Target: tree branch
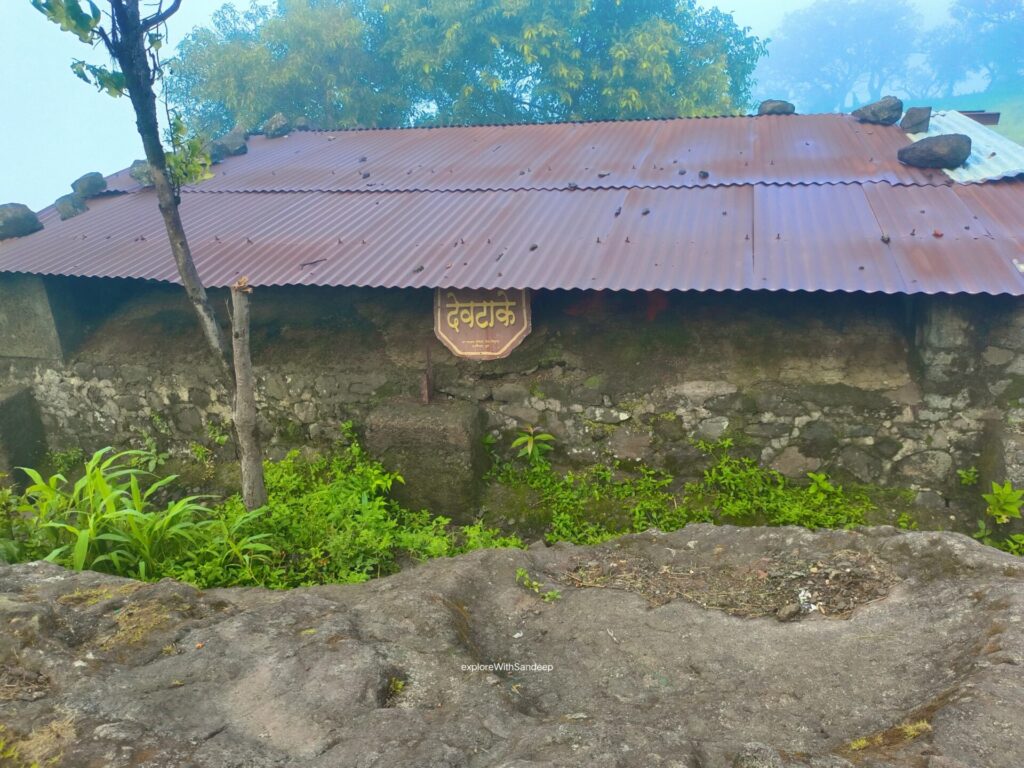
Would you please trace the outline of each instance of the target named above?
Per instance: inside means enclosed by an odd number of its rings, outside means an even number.
[[[173,0],[172,4],[167,10],[158,12],[142,20],[141,25],[143,31],[147,31],[162,24],[175,13],[180,8],[181,0]]]
[[[97,27],[95,31],[106,47],[109,54],[113,56],[114,46],[110,37],[102,27]]]

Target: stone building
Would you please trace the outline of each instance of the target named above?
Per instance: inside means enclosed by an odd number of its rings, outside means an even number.
[[[201,275],[222,310],[221,292],[244,274],[255,287],[253,333],[263,432],[271,457],[298,445],[330,442],[341,422],[352,419],[377,455],[406,475],[411,500],[453,517],[469,517],[483,504],[484,434],[540,425],[558,437],[560,461],[643,460],[689,478],[702,466],[691,440],[731,437],[742,449],[791,476],[822,470],[846,481],[916,489],[919,503],[942,513],[966,499],[955,470],[977,467],[983,479],[1024,479],[1024,150],[956,112],[932,115],[929,133],[967,133],[974,143],[967,165],[951,172],[903,166],[896,153],[912,141],[898,126],[863,123],[847,115],[790,115],[548,125],[294,133],[235,142],[208,181],[182,191],[182,213]],[[42,229],[0,244],[0,463],[38,461],[40,450],[127,444],[153,434],[180,454],[224,427],[230,407],[178,281],[153,192],[127,171],[105,178],[105,187],[40,213]],[[532,309],[531,332],[505,357],[482,361],[456,356],[435,336],[437,289],[527,290]]]

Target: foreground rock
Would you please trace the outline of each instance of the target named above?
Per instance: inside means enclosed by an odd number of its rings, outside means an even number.
[[[39,564],[0,568],[0,720],[24,757],[69,766],[594,766],[761,767],[831,766],[1011,768],[1024,764],[1018,709],[1024,695],[1024,563],[958,535],[874,529],[862,533],[698,527],[671,534],[641,534],[600,547],[489,551],[429,563],[369,584],[274,593],[259,589],[198,591],[173,582],[148,585]],[[518,567],[543,584],[536,593],[516,583]],[[493,662],[522,666],[505,671],[479,671],[471,665]]]
[[[899,121],[903,112],[903,104],[901,100],[892,96],[885,96],[880,100],[854,110],[852,114],[859,122],[872,124],[891,125]]]
[[[922,168],[945,168],[950,169],[957,168],[964,164],[970,156],[972,145],[971,137],[963,134],[944,134],[936,136],[927,137],[900,149],[897,154],[899,160],[905,164]]]

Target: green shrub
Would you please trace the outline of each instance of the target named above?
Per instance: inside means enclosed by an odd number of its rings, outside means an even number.
[[[752,459],[732,456],[732,442],[728,439],[713,443],[700,441],[695,445],[714,460],[698,482],[687,483],[679,495],[669,491],[674,479],[670,474],[641,465],[628,471],[619,464],[595,465],[578,472],[557,473],[544,455],[521,456],[527,461],[497,461],[489,477],[508,486],[525,486],[537,492],[542,514],[550,521],[546,537],[549,541],[568,541],[578,544],[596,544],[622,534],[655,528],[665,531],[676,530],[692,522],[731,523],[741,525],[796,525],[812,528],[848,528],[865,523],[865,515],[873,506],[866,497],[848,492],[831,482],[825,474],[808,473],[809,485],[795,485],[778,472],[758,466]]]
[[[986,514],[992,518],[996,525],[1004,525],[1012,519],[1020,519],[1022,500],[1024,500],[1024,491],[1014,488],[1011,482],[1008,481],[1002,485],[993,482],[991,493],[981,494],[987,505]],[[973,534],[975,538],[986,544],[1018,556],[1024,556],[1024,534],[1013,534],[999,535],[997,530],[989,527],[984,520],[979,520],[977,531]]]
[[[403,508],[390,497],[391,488],[403,479],[368,456],[356,438],[350,425],[345,425],[342,438],[330,454],[305,460],[295,451],[278,463],[266,463],[267,506],[257,514],[246,513],[240,496],[231,497],[213,510],[213,518],[223,526],[219,535],[227,546],[218,543],[210,554],[182,563],[174,575],[200,585],[255,583],[270,587],[283,588],[326,583],[358,582],[397,571],[403,559],[422,560],[452,555],[482,547],[522,547],[522,542],[516,537],[505,537],[478,524],[453,528],[448,518]],[[212,553],[235,547],[242,551],[222,573]]]
[[[625,533],[642,531],[654,527],[664,530],[674,530],[696,519],[688,510],[680,506],[667,488],[673,481],[671,474],[642,466],[633,471],[625,469],[617,462],[611,466],[595,465],[578,472],[556,473],[543,454],[524,456],[526,461],[497,462],[489,477],[508,486],[525,486],[537,492],[542,513],[550,522],[546,538],[550,541],[567,541],[582,545],[596,544]]]
[[[841,486],[836,486],[822,473],[808,473],[809,485],[797,486],[778,471],[761,467],[750,458],[732,456],[732,442],[727,439],[714,443],[698,441],[697,448],[714,459],[713,465],[704,472],[701,482],[686,484],[685,503],[688,507],[706,510],[712,520],[743,525],[795,525],[810,528],[849,528],[865,524],[865,515],[873,506],[866,497],[845,492]]]
[[[1005,524],[1011,519],[1021,519],[1021,506],[1024,501],[1024,491],[1014,488],[1011,482],[1007,481],[1003,486],[993,482],[991,493],[982,494],[983,499],[987,502],[986,514],[990,515],[999,524]]]
[[[965,469],[963,468],[956,469],[956,473],[960,483],[963,486],[972,486],[978,484],[979,472],[977,468],[973,466]]]
[[[545,455],[553,449],[551,443],[555,440],[554,436],[546,432],[540,431],[535,426],[526,426],[512,443],[512,449],[518,448],[517,458],[525,458],[531,463],[543,463]]]
[[[175,476],[159,479],[138,467],[148,465],[144,451],[99,451],[86,462],[82,478],[71,484],[61,473],[45,479],[35,470],[25,470],[32,483],[19,498],[0,489],[0,554],[15,562],[42,558],[76,569],[91,569],[148,580],[173,577],[202,587],[252,585],[280,588],[327,583],[355,582],[397,571],[402,561],[448,556],[483,547],[522,547],[522,541],[477,524],[453,528],[447,518],[406,510],[389,497],[393,484],[403,480],[366,455],[347,424],[341,440],[330,454],[304,461],[296,451],[279,463],[266,463],[267,506],[249,513],[237,495],[213,507],[202,505],[199,497],[184,497],[158,508],[153,499],[170,494]]]
[[[65,475],[69,475],[86,461],[86,455],[84,450],[80,448],[72,448],[61,451],[48,451],[46,455],[46,462],[54,472]]]
[[[0,473],[0,562],[13,562],[18,559],[19,547],[14,532],[14,525],[16,514],[16,496],[12,488],[6,484],[7,478],[5,474]]]
[[[5,517],[4,548],[13,554],[12,560],[44,559],[78,570],[89,569],[142,578],[157,577],[163,561],[178,555],[192,543],[200,518],[207,510],[199,504],[199,497],[186,497],[159,509],[154,502],[154,495],[173,481],[174,477],[157,479],[132,465],[143,457],[144,451],[115,452],[105,447],[85,462],[81,477],[72,483],[60,472],[45,480],[36,470],[24,469],[30,483],[16,503],[9,503]]]

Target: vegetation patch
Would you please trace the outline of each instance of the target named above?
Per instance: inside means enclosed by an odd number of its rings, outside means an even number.
[[[48,679],[45,675],[20,666],[0,665],[0,702],[7,701],[33,701],[43,697],[48,693],[50,684]],[[0,765],[4,765],[1,760]]]
[[[158,602],[145,601],[125,606],[115,614],[116,629],[113,634],[101,640],[100,647],[107,650],[127,646],[141,644],[155,631],[168,625],[171,621],[171,616],[166,607]]]
[[[138,582],[129,582],[116,588],[108,586],[97,587],[88,589],[77,589],[73,592],[58,597],[57,602],[63,605],[91,607],[107,600],[128,597],[144,585]]]
[[[850,741],[844,750],[848,753],[857,753],[872,750],[883,750],[900,747],[925,735],[932,731],[932,725],[925,719],[913,721],[906,721],[884,731],[868,736],[859,737]]]
[[[833,484],[825,474],[809,473],[807,485],[797,485],[775,470],[763,468],[750,458],[733,455],[734,440],[727,438],[717,442],[698,441],[694,445],[713,462],[698,481],[686,484],[680,494],[670,491],[674,479],[670,473],[638,464],[628,468],[617,462],[611,465],[595,465],[580,471],[558,473],[547,459],[552,439],[539,440],[535,432],[528,429],[512,443],[520,451],[511,461],[496,460],[489,479],[508,487],[533,490],[537,498],[538,514],[549,521],[545,536],[550,541],[568,541],[582,545],[597,544],[618,535],[656,528],[665,531],[676,530],[691,522],[709,522],[745,525],[798,525],[809,528],[849,528],[866,523],[866,514],[875,508],[865,493]],[[523,450],[533,444],[537,450]]]
[[[269,504],[249,512],[238,495],[212,505],[210,497],[173,498],[174,475],[158,479],[148,468],[152,457],[147,450],[124,451],[100,450],[85,463],[81,477],[73,482],[61,473],[45,478],[34,470],[27,470],[31,483],[19,497],[9,492],[0,497],[0,550],[13,562],[45,559],[77,570],[88,569],[150,581],[170,577],[202,587],[249,585],[282,588],[328,583],[358,582],[397,571],[403,561],[449,556],[484,547],[522,547],[519,537],[503,535],[481,523],[453,527],[449,519],[403,508],[390,497],[390,490],[403,479],[366,455],[349,424],[344,426],[341,438],[329,453],[304,460],[296,451],[282,461],[265,465]],[[118,618],[119,630],[107,643],[135,643],[166,620],[166,611],[135,606],[124,608]],[[67,597],[71,604],[92,605],[119,595],[116,590],[83,590]],[[164,506],[156,500],[172,496]]]
[[[72,718],[62,718],[34,730],[24,738],[18,739],[2,725],[0,725],[0,765],[16,768],[40,768],[59,764],[65,748],[73,742],[77,735]]]
[[[320,584],[358,582],[398,571],[406,563],[494,547],[523,547],[522,539],[480,522],[456,527],[448,518],[402,507],[390,496],[394,485],[405,481],[366,454],[349,423],[331,450],[304,459],[296,450],[279,462],[265,464],[269,503],[249,512],[238,495],[222,501],[200,496],[174,497],[175,475],[161,478],[152,473],[162,460],[152,447],[120,452],[105,448],[88,459],[74,482],[61,473],[47,477],[27,468],[30,483],[21,494],[0,487],[0,554],[13,563],[44,559],[77,570],[88,569],[149,581],[171,577],[202,588],[252,585],[279,589]],[[657,529],[671,532],[692,522],[849,529],[900,511],[899,527],[913,529],[917,522],[906,510],[882,509],[868,489],[836,485],[823,473],[808,473],[806,484],[797,483],[745,456],[734,455],[733,439],[693,443],[709,464],[699,480],[677,487],[671,474],[639,463],[598,465],[562,473],[548,460],[557,443],[552,435],[531,427],[513,439],[507,460],[499,457],[493,440],[488,444],[494,463],[487,478],[522,505],[520,521],[548,540],[593,545],[626,533]],[[845,615],[854,606],[883,593],[884,578],[869,577],[861,563],[838,569],[829,564],[794,564],[789,584],[771,563],[750,573],[659,574],[652,587],[638,587],[644,594],[687,597],[701,581],[711,590],[705,604],[729,611],[737,599],[711,593],[732,594],[725,584],[743,583],[756,594],[751,605],[734,607],[743,615],[764,615],[792,605],[792,588],[807,589],[812,597],[800,603],[819,605],[824,615]],[[993,527],[980,523],[976,538],[1017,555],[1024,553],[1024,534],[1004,534],[997,529],[1018,519],[1024,493],[1005,482],[984,495]],[[136,643],[167,619],[166,611],[123,607],[118,630],[106,643]],[[631,583],[647,584],[652,576],[642,567],[612,572],[602,568],[575,574],[581,585],[626,587]],[[87,607],[133,594],[136,585],[78,590],[61,598],[64,604]],[[976,481],[967,469],[960,480]]]

